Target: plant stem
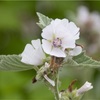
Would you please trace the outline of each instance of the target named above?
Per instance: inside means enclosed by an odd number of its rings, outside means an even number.
[[[58,89],[59,85],[59,75],[57,70],[56,74],[55,85],[54,89],[55,87],[54,91],[55,89],[54,94],[55,92],[55,99],[58,100],[59,100],[59,87]]]

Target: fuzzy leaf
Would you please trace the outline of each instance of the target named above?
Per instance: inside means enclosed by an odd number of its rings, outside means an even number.
[[[43,29],[44,28],[48,25],[49,25],[52,20],[52,19],[38,12],[37,11],[37,15],[39,18],[39,23],[37,23],[38,26]]]
[[[77,56],[73,57],[72,59],[68,59],[68,60],[65,65],[64,63],[64,67],[67,63],[67,66],[72,66],[85,67],[98,68],[100,67],[100,61],[93,60],[92,58],[88,56],[83,52]]]
[[[21,71],[33,69],[37,70],[37,68],[35,66],[22,63],[21,60],[21,56],[19,55],[0,55],[0,71]]]

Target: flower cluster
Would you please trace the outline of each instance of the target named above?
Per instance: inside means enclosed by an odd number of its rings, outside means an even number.
[[[45,27],[42,31],[41,35],[43,39],[42,40],[42,45],[40,39],[34,40],[31,41],[32,44],[28,44],[26,45],[24,50],[21,55],[22,57],[21,62],[32,65],[37,66],[43,66],[37,71],[36,80],[40,80],[44,78],[47,81],[53,86],[55,86],[55,82],[48,77],[49,70],[51,65],[57,68],[52,68],[52,70],[58,68],[56,63],[57,61],[55,60],[53,59],[57,58],[60,59],[65,58],[71,56],[76,56],[82,52],[82,47],[77,45],[76,44],[76,40],[79,39],[79,35],[80,35],[79,29],[73,22],[69,22],[68,19],[54,19],[56,20],[52,20],[50,24]],[[51,59],[51,61],[54,60],[53,62],[53,64],[47,63],[48,62],[47,59],[46,54],[51,56],[52,57],[56,57]],[[58,63],[58,65],[59,67],[60,65]],[[58,61],[59,62],[59,59]],[[43,65],[44,64],[46,65]]]
[[[41,45],[40,39],[36,40],[32,40],[32,46],[31,44],[27,44],[22,54],[21,53],[22,59],[21,61],[25,63],[30,64],[37,66],[43,64],[43,62],[46,58],[45,53],[51,56],[60,57],[64,57],[64,58],[68,56],[68,55],[73,56],[75,56],[81,53],[82,51],[82,50],[81,46],[77,46],[76,44],[76,40],[79,39],[79,33],[80,35],[79,28],[72,22],[70,22],[66,19],[54,19],[56,20],[52,20],[50,24],[43,29],[41,35],[43,37],[42,41],[42,45]]]

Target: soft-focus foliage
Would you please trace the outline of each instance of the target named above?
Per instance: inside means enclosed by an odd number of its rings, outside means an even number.
[[[70,11],[71,11],[75,12],[77,7],[81,5],[85,5],[89,7],[90,11],[96,11],[100,12],[100,2],[98,1],[72,1],[35,1],[31,2],[25,1],[8,1],[10,2],[5,1],[1,1],[0,4],[0,54],[18,54],[22,52],[24,48],[24,46],[32,40],[40,37],[41,35],[40,29],[36,24],[38,21],[36,14],[36,12],[40,12],[50,17],[51,18],[62,18],[67,17],[64,15]],[[18,72],[0,72],[0,99],[3,100],[7,99],[22,100],[45,100],[49,98],[48,100],[53,100],[53,96],[51,92],[46,88],[42,82],[36,84],[32,84],[32,79],[35,75],[35,71],[33,69],[32,71]],[[62,82],[62,86],[61,89],[66,88],[73,79],[77,79],[78,80],[77,84],[78,88],[86,81],[88,80],[89,82],[93,83],[94,89],[90,91],[85,95],[84,100],[88,99],[99,100],[100,100],[100,94],[99,96],[100,90],[100,69],[91,69],[79,68],[67,67],[65,66],[63,70],[63,75],[60,76]],[[100,52],[99,52],[95,54],[92,56],[96,59],[100,59]]]

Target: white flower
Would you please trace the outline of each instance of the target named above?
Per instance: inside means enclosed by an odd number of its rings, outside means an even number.
[[[31,43],[33,44],[28,44],[26,45],[24,50],[21,55],[22,57],[21,62],[28,64],[34,65],[38,66],[36,65],[40,65],[44,62],[43,61],[46,57],[41,47],[40,39],[36,39],[38,40],[32,40]]]
[[[87,7],[83,6],[80,6],[77,11],[77,15],[76,20],[79,25],[79,26],[85,28],[83,27],[87,28],[88,31],[90,28],[90,31],[95,32],[96,32],[100,33],[100,14],[97,12],[92,12],[90,13]]]
[[[69,51],[69,55],[71,56],[75,56],[79,55],[82,51],[82,47],[80,46],[76,46],[74,49]]]
[[[89,90],[90,90],[94,87],[90,84],[92,83],[86,82],[82,87],[77,90],[77,96],[78,96],[88,91]]]
[[[53,86],[55,86],[55,82],[52,80],[46,75],[44,75],[44,78]]]
[[[84,7],[86,6],[81,6],[78,8],[77,15],[77,23],[78,21],[80,25],[86,25],[86,24],[90,19],[89,20],[90,14],[88,8]]]
[[[92,31],[100,33],[100,14],[98,12],[95,12],[91,13],[91,17],[90,15],[92,23],[92,28],[91,26]]]
[[[50,23],[52,24],[50,24],[43,29],[42,36],[44,39],[42,41],[43,44],[42,45],[43,48],[46,53],[52,55],[52,56],[61,57],[66,57],[65,50],[67,48],[75,48],[75,42],[78,38],[79,40],[79,33],[80,35],[79,30],[79,28],[72,22],[68,22],[68,20],[66,19],[61,19],[63,20],[57,19],[54,20]]]

